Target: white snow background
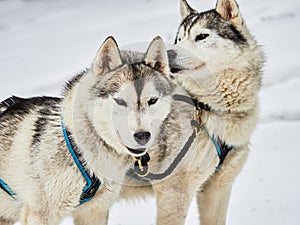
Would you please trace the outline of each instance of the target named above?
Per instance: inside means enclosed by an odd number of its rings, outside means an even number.
[[[25,97],[37,95],[59,95],[64,82],[91,63],[99,47],[107,36],[114,35],[120,47],[135,42],[148,41],[160,34],[166,42],[172,43],[180,21],[178,0],[91,0],[87,1],[75,0],[0,0],[0,100],[13,94]],[[264,86],[260,94],[261,100],[261,120],[252,138],[252,148],[248,162],[234,184],[228,214],[228,225],[251,225],[255,224],[266,225],[299,225],[300,201],[300,104],[298,99],[300,95],[300,19],[300,0],[238,0],[241,10],[250,29],[264,49],[268,58],[265,68],[264,79]],[[118,203],[111,209],[109,225],[148,225],[155,224],[155,199]],[[201,11],[215,7],[215,0],[190,0],[191,5]],[[190,209],[186,224],[191,225],[199,224],[195,201]],[[66,219],[62,224],[73,225],[72,219]]]

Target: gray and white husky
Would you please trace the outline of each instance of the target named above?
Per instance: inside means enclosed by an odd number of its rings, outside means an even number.
[[[104,42],[99,50],[91,68],[74,77],[66,86],[63,98],[39,97],[24,99],[13,97],[1,103],[0,132],[0,225],[11,225],[20,220],[23,225],[57,225],[65,216],[74,216],[76,224],[107,224],[108,216],[108,210],[117,198],[124,177],[129,167],[134,165],[134,159],[146,154],[147,149],[155,155],[156,147],[151,150],[151,146],[159,146],[164,135],[159,135],[165,127],[167,117],[172,115],[172,95],[175,85],[168,79],[169,71],[167,51],[161,38],[157,37],[151,43],[146,54],[120,51],[114,39],[110,37]]]
[[[261,50],[247,28],[239,10],[237,3],[233,0],[218,0],[215,9],[200,13],[190,7],[185,0],[181,0],[181,12],[182,22],[179,28],[174,49],[168,52],[174,84],[169,82],[166,52],[161,41],[155,40],[150,46],[145,57],[119,52],[111,40],[102,46],[91,69],[74,78],[67,87],[64,99],[31,99],[11,107],[1,115],[0,149],[2,154],[0,166],[0,178],[9,185],[12,196],[17,198],[21,203],[13,199],[5,192],[0,193],[0,211],[1,225],[10,224],[19,217],[21,207],[24,224],[57,224],[63,216],[73,214],[77,225],[107,223],[107,210],[117,198],[122,183],[121,198],[137,197],[154,193],[157,198],[157,225],[183,225],[192,199],[197,194],[201,225],[224,225],[233,181],[245,163],[249,151],[250,137],[257,123],[258,105],[258,94],[261,84],[261,75],[264,58]],[[80,150],[79,159],[84,159],[84,165],[91,178],[95,175],[100,179],[101,185],[94,198],[88,202],[79,206],[86,181],[71,155],[64,136],[69,137],[71,143]],[[128,175],[123,179],[125,173],[132,163],[132,157],[142,157],[148,154],[151,159],[148,165],[150,174],[165,174],[175,163],[177,167],[161,179],[152,179],[148,176],[147,182],[132,180]],[[189,142],[190,134],[195,134],[194,139],[185,155],[182,154],[185,144]],[[136,57],[143,62],[129,66],[123,62],[132,62]],[[191,118],[198,121],[199,127],[190,127]],[[181,100],[174,103],[173,94],[181,95]],[[190,100],[180,87],[184,88],[193,100]],[[66,132],[62,132],[61,120],[65,128]]]
[[[233,0],[218,0],[215,9],[203,12],[199,12],[189,6],[186,0],[180,0],[180,9],[182,21],[177,34],[174,49],[169,51],[170,64],[174,81],[185,89],[194,100],[196,110],[202,124],[196,140],[189,151],[190,156],[183,159],[181,168],[171,176],[161,182],[155,183],[151,186],[157,198],[157,225],[183,225],[193,196],[196,195],[198,204],[201,225],[224,225],[226,221],[226,216],[232,185],[234,180],[246,162],[250,146],[250,138],[257,124],[258,112],[258,93],[260,89],[264,55],[260,47],[248,30],[240,12],[238,4]],[[131,188],[123,187],[122,192],[123,197],[142,195],[146,193],[145,188]],[[168,160],[160,160],[168,164]]]

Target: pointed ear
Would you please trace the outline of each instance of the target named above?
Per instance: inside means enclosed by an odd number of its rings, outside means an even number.
[[[183,21],[186,17],[190,15],[190,14],[197,13],[197,11],[190,7],[186,0],[180,0],[180,8],[181,20]]]
[[[114,38],[110,36],[104,41],[102,45],[98,51],[95,59],[93,63],[93,72],[98,75],[104,74],[116,69],[122,65],[122,61],[119,49],[117,44]]]
[[[168,57],[166,47],[161,37],[157,36],[158,37],[154,38],[150,44],[146,53],[145,60],[146,65],[148,65],[155,69],[161,73],[168,76],[170,71],[169,68]]]
[[[241,27],[243,24],[243,20],[240,12],[239,7],[236,1],[234,0],[218,0],[217,2],[216,9],[215,9],[225,20],[229,21],[237,28]]]

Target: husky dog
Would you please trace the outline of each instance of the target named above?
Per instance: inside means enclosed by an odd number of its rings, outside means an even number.
[[[182,21],[176,37],[175,44],[195,54],[199,61],[195,63],[195,67],[176,75],[176,81],[194,98],[209,105],[211,110],[202,112],[202,120],[210,134],[218,138],[228,145],[234,146],[234,150],[229,153],[220,169],[212,174],[199,189],[197,196],[201,225],[221,225],[226,223],[226,214],[233,181],[244,165],[247,158],[250,146],[250,139],[258,121],[258,94],[261,87],[262,72],[264,61],[264,53],[248,29],[235,0],[218,0],[214,10],[199,13],[188,5],[187,0],[181,0],[181,15]]]
[[[183,159],[183,166],[169,178],[151,185],[157,198],[157,225],[183,225],[192,199],[196,193],[201,225],[224,225],[226,221],[226,216],[232,185],[234,180],[246,162],[250,146],[250,137],[257,124],[258,110],[258,93],[260,89],[264,54],[247,28],[240,12],[238,4],[233,0],[218,0],[215,9],[199,13],[195,9],[191,8],[185,0],[180,1],[182,21],[176,37],[174,49],[169,51],[171,71],[176,83],[183,87],[196,102],[195,106],[202,121],[201,131],[197,135],[197,139],[189,151],[190,157]],[[121,194],[124,198],[145,194],[145,188],[129,188],[123,187]]]
[[[101,46],[91,68],[74,77],[66,86],[63,98],[39,97],[24,99],[13,97],[1,103],[0,132],[0,225],[11,225],[20,220],[23,225],[57,225],[66,216],[74,216],[76,225],[107,224],[108,210],[117,198],[125,173],[134,163],[133,157],[137,158],[145,154],[149,148],[163,142],[159,139],[165,137],[160,135],[167,118],[172,112],[171,98],[175,85],[167,78],[169,71],[167,51],[161,38],[155,38],[150,45],[146,54],[120,51],[113,38],[109,37]]]

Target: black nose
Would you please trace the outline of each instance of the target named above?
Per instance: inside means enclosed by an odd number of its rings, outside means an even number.
[[[138,132],[134,134],[134,138],[137,143],[141,145],[145,145],[150,139],[151,135],[150,132]]]

